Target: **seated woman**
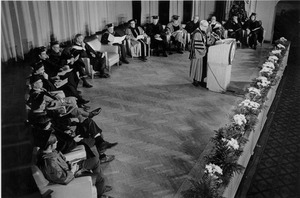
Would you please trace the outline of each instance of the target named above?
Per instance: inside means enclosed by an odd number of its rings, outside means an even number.
[[[263,29],[261,21],[257,21],[256,18],[256,13],[252,13],[247,21],[245,22],[244,27],[247,31],[248,37],[249,37],[248,42],[249,47],[256,49],[257,43],[257,42],[262,43],[263,39],[263,35],[264,29]]]
[[[176,42],[175,43],[177,47],[177,52],[181,54],[183,54],[183,48],[186,44],[187,34],[186,30],[184,30],[179,20],[179,16],[177,15],[173,15],[170,23],[168,23],[166,29],[167,27],[167,34],[170,35],[172,40]]]
[[[225,28],[228,32],[228,34],[227,34],[229,38],[235,38],[237,42],[242,42],[242,25],[240,21],[239,23],[238,17],[237,15],[233,15],[232,19],[227,21],[224,26]]]
[[[136,54],[140,55],[141,60],[143,61],[147,61],[147,57],[146,59],[147,54],[149,54],[149,46],[148,37],[147,35],[141,27],[137,26],[136,27],[136,23],[134,19],[130,19],[132,20],[128,21],[129,25],[129,28],[126,29],[126,34],[128,38],[129,39],[130,39],[131,46],[129,47],[133,47]]]
[[[97,197],[108,198],[112,198],[109,196],[103,194],[111,190],[112,190],[111,186],[105,186],[104,183],[105,183],[102,172],[100,167],[99,162],[94,165],[95,166],[92,173],[88,173],[83,171],[79,171],[78,165],[74,163],[72,164],[66,161],[64,155],[60,152],[56,151],[57,145],[57,139],[54,134],[50,134],[44,144],[39,151],[37,157],[37,164],[43,173],[46,179],[47,179],[51,182],[65,185],[72,181],[75,177],[86,176],[91,176],[92,178],[93,185],[95,185],[97,190]]]

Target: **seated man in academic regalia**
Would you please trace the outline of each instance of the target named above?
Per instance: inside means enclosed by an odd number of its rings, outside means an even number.
[[[199,16],[196,15],[194,16],[192,21],[187,22],[185,29],[187,32],[191,34],[192,33],[199,27],[199,22],[200,24],[199,20]]]
[[[84,42],[84,38],[82,34],[77,34],[74,39],[74,43],[71,50],[71,52],[76,58],[79,54],[79,58],[77,61],[83,62],[81,58],[89,58],[92,66],[95,71],[99,71],[100,76],[98,77],[103,78],[109,78],[110,76],[109,74],[105,72],[106,62],[105,58],[104,53],[100,52],[95,52],[93,48],[88,45]]]
[[[181,23],[179,20],[180,16],[176,15],[173,15],[170,23],[168,23],[166,29],[167,27],[167,34],[171,36],[171,38],[175,43],[177,47],[177,53],[183,54],[183,47],[185,46],[187,38],[187,33],[185,29],[184,30]]]
[[[122,63],[129,64],[129,63],[126,57],[126,47],[124,41],[121,43],[113,43],[115,35],[116,36],[124,36],[118,33],[119,32],[114,31],[114,25],[111,23],[110,23],[106,25],[106,29],[107,28],[102,35],[101,39],[101,43],[107,45],[113,45],[118,46],[119,50],[120,60],[121,65]],[[125,32],[124,33],[125,35]]]
[[[163,27],[159,22],[159,17],[157,16],[152,16],[153,20],[153,23],[149,24],[146,30],[147,35],[150,36],[151,40],[151,48],[154,49],[154,54],[156,53],[159,57],[159,48],[161,48],[164,57],[167,57],[167,53],[166,52],[168,44],[167,41],[166,35],[164,31]]]

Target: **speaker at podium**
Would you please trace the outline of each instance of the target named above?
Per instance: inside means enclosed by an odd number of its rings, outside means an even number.
[[[232,62],[235,54],[236,46],[236,40],[231,38],[227,38],[229,39],[225,39],[217,41],[215,45],[209,47],[208,51],[207,66],[207,87],[210,91],[219,92],[225,92],[230,82]]]

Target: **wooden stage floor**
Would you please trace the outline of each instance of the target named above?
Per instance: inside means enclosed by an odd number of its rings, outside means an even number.
[[[116,160],[108,164],[103,164],[104,173],[107,178],[107,184],[112,186],[113,190],[107,194],[119,198],[162,198],[180,196],[180,192],[191,171],[201,163],[202,154],[209,149],[207,145],[215,130],[229,122],[228,117],[232,109],[241,98],[233,93],[224,94],[211,92],[201,87],[194,87],[188,77],[189,68],[188,51],[183,54],[172,54],[168,58],[160,57],[152,57],[145,63],[137,59],[129,59],[130,64],[112,67],[111,79],[96,79],[90,81],[95,85],[92,89],[80,88],[85,98],[91,100],[90,104],[92,108],[103,107],[100,115],[94,118],[101,128],[107,141],[120,143],[114,148],[106,153],[116,155]],[[259,71],[258,64],[265,59],[271,46],[265,43],[262,48],[258,47],[256,51],[249,49],[238,49],[233,63],[230,89],[238,92],[250,83],[252,78],[256,77]]]

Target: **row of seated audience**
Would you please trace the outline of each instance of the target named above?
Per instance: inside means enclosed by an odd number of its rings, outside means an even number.
[[[109,74],[105,72],[106,64],[104,53],[95,51],[85,40],[83,34],[77,34],[72,44],[64,47],[57,41],[52,41],[48,50],[43,46],[36,49],[36,58],[32,66],[32,73],[29,78],[30,88],[27,104],[29,108],[28,121],[31,127],[35,146],[39,148],[37,163],[46,178],[53,183],[68,184],[74,177],[87,176],[92,176],[93,181],[97,188],[98,197],[110,197],[103,194],[111,190],[111,186],[105,186],[100,164],[112,161],[115,157],[111,155],[106,155],[105,151],[117,145],[117,142],[111,143],[104,140],[103,132],[92,118],[100,113],[101,107],[89,112],[88,100],[84,99],[78,89],[78,85],[81,79],[83,87],[89,88],[93,86],[86,81],[85,63],[82,58],[89,58],[94,70],[99,72],[99,78],[110,78]],[[153,16],[153,23],[147,25],[143,28],[137,25],[134,19],[128,21],[129,25],[124,32],[126,39],[117,43],[113,42],[116,36],[123,36],[122,32],[115,32],[113,24],[108,24],[106,30],[96,33],[101,35],[101,44],[118,46],[120,59],[120,64],[124,63],[128,64],[127,56],[128,44],[135,53],[139,54],[142,61],[147,61],[150,47],[158,57],[161,52],[167,58],[171,40],[175,45],[177,53],[182,53],[189,40],[189,33],[194,40],[200,40],[203,46],[192,46],[196,49],[202,49],[204,45],[208,45],[200,31],[204,30],[217,40],[225,37],[225,30],[228,30],[228,37],[232,37],[241,42],[242,29],[249,29],[249,45],[255,49],[257,40],[261,42],[261,24],[256,19],[256,15],[252,14],[249,20],[242,24],[235,15],[224,26],[213,16],[210,23],[203,21],[200,29],[198,16],[186,24],[185,29],[179,21],[179,16],[175,15],[165,29],[159,22],[158,16]],[[79,145],[84,145],[87,159],[78,164],[68,164],[63,156]],[[200,73],[193,77],[194,82],[203,83],[204,74]],[[192,73],[198,63],[191,63]],[[193,34],[199,34],[198,38]]]

